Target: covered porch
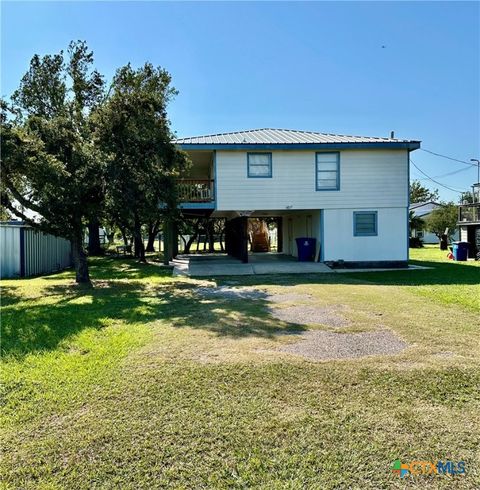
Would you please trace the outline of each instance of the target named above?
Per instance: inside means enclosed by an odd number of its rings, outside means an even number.
[[[321,262],[320,251],[321,247],[320,232],[320,210],[310,210],[246,211],[222,211],[202,209],[182,209],[182,214],[187,221],[202,219],[207,221],[203,225],[201,234],[187,235],[180,235],[178,229],[174,226],[164,229],[164,237],[170,237],[171,243],[166,244],[167,253],[165,259],[165,263],[182,254],[182,242],[187,237],[197,237],[197,243],[202,237],[203,246],[202,254],[209,253],[209,257],[215,258],[218,252],[225,253],[234,260],[238,260],[244,264],[251,262],[255,265],[258,261],[257,257],[265,257],[265,262],[280,261],[285,262],[290,260],[290,268],[299,264],[296,238],[301,237],[315,238],[317,242],[315,252],[312,261]],[[209,231],[208,223],[210,220],[220,224],[220,233],[218,229],[213,236],[204,234]],[[190,247],[183,251],[184,256],[190,255]],[[200,253],[199,243],[196,252]],[[207,241],[212,243],[206,248]]]

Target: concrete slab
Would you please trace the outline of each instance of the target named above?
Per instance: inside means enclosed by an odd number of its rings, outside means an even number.
[[[188,276],[214,276],[247,275],[253,275],[254,273],[252,265],[239,263],[235,264],[207,264],[209,263],[202,264],[192,263],[189,269]]]
[[[332,269],[323,263],[315,262],[299,262],[296,258],[278,253],[259,253],[249,255],[249,263],[245,264],[225,254],[185,255],[180,255],[170,264],[174,266],[173,276],[190,276],[201,277],[226,276],[282,274],[343,273],[378,272],[389,271],[430,269],[430,267],[411,265],[407,268],[345,269]]]
[[[334,273],[349,273],[370,272],[385,272],[413,270],[423,270],[434,269],[431,267],[422,266],[414,265],[409,265],[408,267],[398,268],[366,268],[352,269],[354,268],[348,269],[334,269]]]
[[[243,275],[289,274],[322,273],[329,273],[333,272],[329,267],[322,263],[306,262],[298,262],[295,258],[281,254],[252,254],[249,258],[250,262],[245,264],[224,254],[211,254],[207,255],[180,255],[171,263],[174,267],[173,276],[190,276],[201,277]]]
[[[333,273],[332,269],[322,263],[306,262],[291,262],[263,263],[259,262],[252,264],[254,273],[257,274],[294,274],[317,273]]]

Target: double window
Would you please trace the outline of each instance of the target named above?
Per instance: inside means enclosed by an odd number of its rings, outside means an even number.
[[[247,153],[247,157],[248,177],[257,178],[272,178],[272,153]]]
[[[378,236],[378,216],[377,211],[360,211],[358,212],[354,212],[353,214],[354,236]]]
[[[329,190],[340,190],[340,158],[338,152],[322,152],[320,153],[316,153],[316,191]]]

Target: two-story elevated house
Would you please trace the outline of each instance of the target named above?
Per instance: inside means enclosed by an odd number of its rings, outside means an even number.
[[[193,164],[189,175],[180,185],[183,211],[186,215],[203,214],[207,216],[227,218],[226,237],[227,252],[244,261],[248,261],[246,233],[247,219],[254,217],[277,217],[279,225],[279,247],[283,253],[297,256],[297,249],[295,239],[299,237],[313,237],[317,239],[316,260],[328,262],[343,260],[347,266],[404,266],[408,259],[409,165],[409,152],[420,147],[420,141],[385,138],[337,135],[313,132],[273,129],[259,129],[245,131],[181,138],[175,142],[189,154]]]

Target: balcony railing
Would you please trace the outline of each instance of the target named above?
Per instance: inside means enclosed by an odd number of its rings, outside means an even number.
[[[214,180],[204,179],[182,179],[177,181],[178,194],[180,202],[188,202],[192,203],[199,202],[210,202],[215,200],[214,191]]]
[[[476,204],[459,205],[459,223],[464,222],[480,222],[480,203],[474,203]]]

